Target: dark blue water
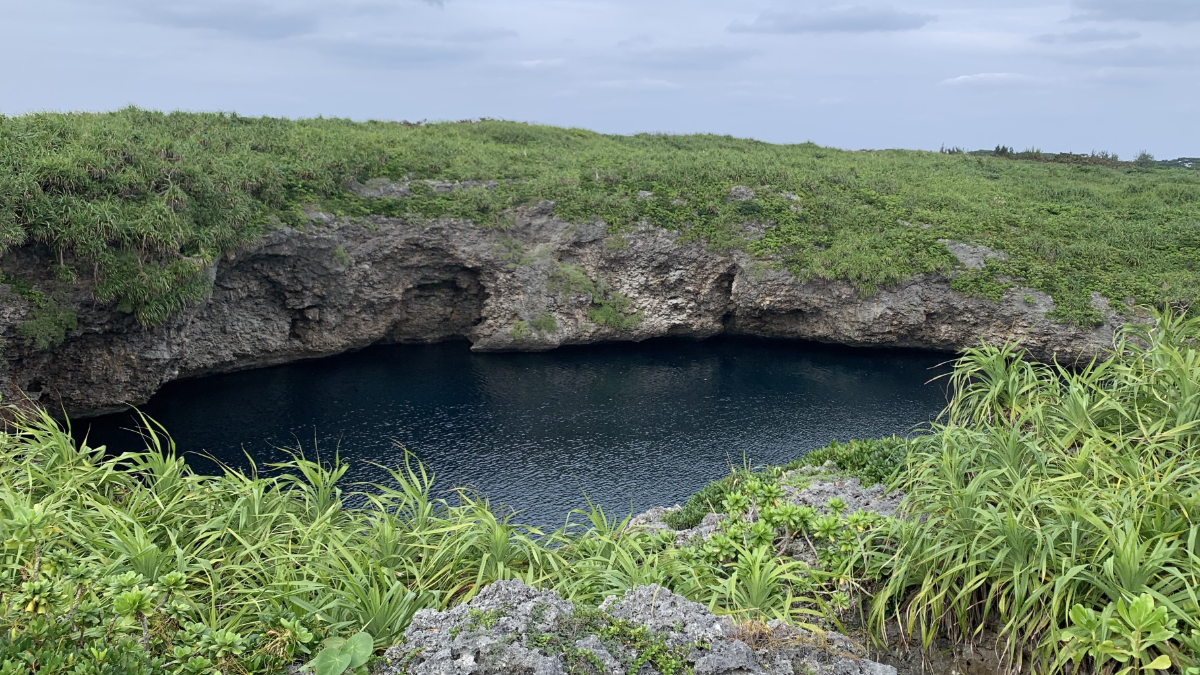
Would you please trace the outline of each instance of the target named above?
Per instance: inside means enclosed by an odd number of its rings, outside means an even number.
[[[260,465],[285,458],[279,447],[302,447],[311,456],[315,444],[325,458],[337,452],[352,465],[346,481],[386,481],[386,472],[368,463],[394,464],[402,458],[397,442],[417,454],[436,474],[439,487],[472,486],[493,502],[519,509],[522,522],[561,524],[568,511],[586,505],[586,497],[621,514],[679,502],[735,465],[785,462],[831,441],[905,433],[934,419],[945,404],[944,380],[926,385],[946,355],[925,352],[858,350],[784,341],[718,339],[701,342],[669,340],[569,348],[535,354],[474,354],[465,343],[378,347],[350,355],[168,384],[142,408],[167,428],[181,452],[208,454],[231,466],[247,468],[247,453]],[[75,434],[114,451],[141,448],[131,415],[120,414],[75,421]],[[216,471],[212,463],[196,454],[188,458],[198,470]]]

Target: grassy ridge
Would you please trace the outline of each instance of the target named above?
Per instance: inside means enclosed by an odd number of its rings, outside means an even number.
[[[1200,173],[1184,168],[1073,165],[992,157],[904,151],[846,152],[807,144],[783,146],[716,136],[608,136],[585,131],[493,121],[416,125],[317,119],[296,121],[215,114],[163,113],[129,109],[107,114],[36,114],[0,119],[0,248],[41,243],[58,278],[92,283],[98,300],[114,301],[149,325],[158,322],[209,291],[205,269],[224,251],[255,239],[268,227],[301,225],[307,205],[354,215],[462,216],[486,227],[506,227],[512,207],[548,199],[558,202],[558,215],[577,222],[600,218],[616,232],[644,220],[720,247],[739,247],[776,258],[800,276],[849,280],[866,293],[916,274],[950,270],[956,262],[938,238],[985,244],[1010,255],[956,281],[963,291],[996,297],[1013,278],[1053,295],[1060,320],[1084,324],[1098,320],[1090,298],[1095,291],[1115,302],[1186,303],[1200,297]],[[418,181],[412,197],[396,201],[359,198],[341,188],[345,180],[382,176],[395,179],[500,180],[500,186],[437,194]],[[761,239],[747,238],[742,224],[750,220],[774,224]],[[734,184],[755,189],[755,199],[731,202],[727,195]],[[44,343],[56,341],[68,321],[58,316]],[[53,297],[38,301],[52,317]],[[638,191],[653,191],[654,199],[637,199]]]

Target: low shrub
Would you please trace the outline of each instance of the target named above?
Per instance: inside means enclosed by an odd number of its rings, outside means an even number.
[[[794,469],[804,465],[820,466],[827,461],[833,461],[840,472],[859,479],[864,487],[882,483],[886,485],[905,464],[910,443],[909,439],[893,436],[888,438],[859,440],[852,440],[846,443],[840,443],[835,440],[828,445],[810,452],[787,465],[785,469]]]
[[[680,509],[667,514],[664,519],[666,523],[676,530],[689,529],[697,526],[708,513],[715,512],[720,512],[721,504],[729,490],[730,482],[727,478],[709,483],[699,491],[691,496]]]

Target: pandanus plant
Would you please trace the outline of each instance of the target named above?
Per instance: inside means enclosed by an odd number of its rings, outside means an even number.
[[[1028,652],[1045,664],[1056,659],[1058,631],[1110,606],[1126,606],[1131,620],[1143,594],[1153,598],[1155,615],[1177,623],[1177,634],[1162,644],[1128,641],[1129,667],[1142,671],[1164,663],[1154,653],[1176,653],[1181,667],[1200,666],[1200,656],[1187,646],[1184,636],[1200,628],[1200,609],[1194,589],[1200,588],[1200,523],[1195,521],[1200,488],[1200,318],[1161,313],[1152,325],[1122,329],[1108,358],[1073,369],[1028,361],[1016,347],[970,349],[957,363],[952,379],[957,392],[944,421],[913,441],[898,487],[907,493],[900,521],[865,542],[881,551],[873,557],[873,573],[885,581],[872,600],[871,622],[879,635],[892,620],[929,646],[938,634],[974,639],[988,624],[998,631],[1015,668]]]

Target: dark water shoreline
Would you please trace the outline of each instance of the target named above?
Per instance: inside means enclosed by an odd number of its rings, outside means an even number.
[[[668,339],[571,347],[540,353],[472,353],[464,342],[376,347],[336,357],[170,383],[141,409],[164,425],[197,471],[216,472],[220,467],[205,455],[238,469],[260,468],[286,456],[278,447],[300,448],[311,457],[315,446],[325,460],[337,455],[351,464],[345,483],[387,481],[387,473],[373,464],[396,465],[407,447],[436,473],[440,490],[463,487],[518,511],[523,522],[561,523],[567,512],[593,501],[616,514],[677,502],[736,465],[785,462],[830,441],[906,433],[934,419],[945,403],[944,381],[926,384],[951,355],[913,350],[859,349],[794,341],[724,337],[700,342]],[[73,421],[74,435],[117,452],[141,448],[132,412]]]

